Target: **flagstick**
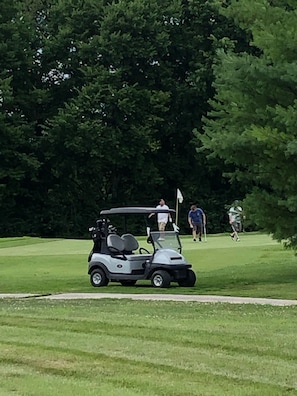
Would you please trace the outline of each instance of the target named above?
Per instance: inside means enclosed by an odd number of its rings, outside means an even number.
[[[178,223],[178,215],[179,203],[182,203],[183,201],[183,197],[181,192],[178,188],[177,190],[176,201],[176,226]]]
[[[179,201],[177,197],[176,200],[176,215],[175,224],[178,225],[178,205]]]

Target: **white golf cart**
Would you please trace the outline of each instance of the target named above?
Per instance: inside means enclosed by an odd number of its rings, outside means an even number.
[[[123,215],[126,220],[126,215],[144,215],[146,220],[151,213],[169,213],[174,214],[175,211],[171,209],[167,210],[145,207],[120,207],[101,211],[95,227],[89,228],[94,245],[89,255],[88,262],[88,272],[91,284],[95,287],[107,286],[109,282],[119,282],[125,286],[134,286],[138,280],[150,280],[153,286],[159,288],[168,288],[171,282],[177,282],[179,286],[190,287],[194,287],[196,280],[196,276],[191,267],[181,253],[182,249],[177,227],[173,224],[174,230],[161,232],[157,231],[152,231],[147,227],[148,241],[152,246],[152,253],[143,247],[139,248],[139,244],[135,236],[125,231],[122,235],[117,234],[117,229],[110,222],[110,218],[115,215]]]

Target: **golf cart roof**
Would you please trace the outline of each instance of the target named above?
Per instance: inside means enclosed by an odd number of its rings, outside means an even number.
[[[112,208],[108,210],[101,210],[100,215],[124,214],[144,214],[148,215],[151,213],[175,213],[175,210],[171,209],[158,209],[155,207],[119,207],[115,208]]]

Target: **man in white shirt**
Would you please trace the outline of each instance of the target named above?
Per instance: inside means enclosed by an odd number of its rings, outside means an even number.
[[[158,228],[160,232],[161,232],[165,231],[166,225],[168,221],[172,222],[172,219],[170,214],[169,212],[167,213],[158,213],[157,216]],[[158,206],[156,206],[156,209],[168,209],[169,211],[169,207],[166,204],[164,199],[161,199]],[[148,216],[151,217],[155,214],[153,213]]]
[[[233,206],[230,208],[228,213],[229,219],[229,223],[231,226],[233,232],[230,235],[232,239],[235,237],[235,240],[238,241],[240,240],[238,234],[242,229],[242,222],[243,210],[241,206],[239,206],[239,201],[235,201]]]

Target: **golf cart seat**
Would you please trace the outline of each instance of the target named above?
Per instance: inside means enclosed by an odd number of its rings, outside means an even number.
[[[115,234],[109,234],[107,238],[107,246],[111,253],[116,254],[122,254],[123,256],[123,252],[125,248],[125,244],[124,241],[119,235]]]
[[[121,237],[124,242],[124,253],[127,254],[133,254],[133,251],[137,250],[139,247],[138,241],[136,239],[132,234],[128,233],[127,234],[123,234]]]

